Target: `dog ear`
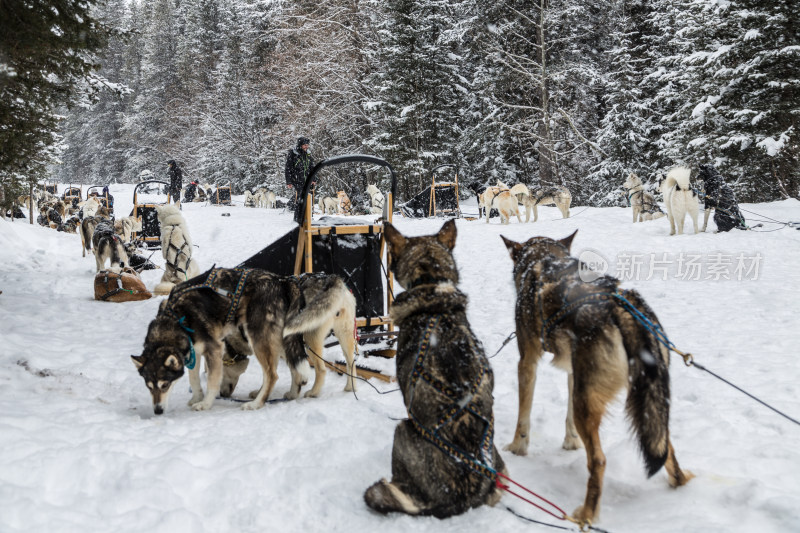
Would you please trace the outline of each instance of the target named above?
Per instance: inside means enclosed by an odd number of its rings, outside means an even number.
[[[145,361],[143,356],[130,355],[133,362],[137,369],[139,369],[144,365]]]
[[[558,241],[561,244],[568,250],[571,250],[571,245],[574,238],[577,233],[577,228],[572,234]]]
[[[447,248],[452,251],[455,245],[457,233],[455,219],[449,219],[441,228],[437,235],[437,240]]]
[[[501,235],[501,237],[508,250],[512,260],[516,261],[517,254],[523,249],[524,245],[521,243],[516,242],[506,238],[505,236]]]
[[[384,222],[384,233],[386,240],[390,247],[392,254],[396,256],[400,254],[404,248],[407,241],[403,235],[397,230],[394,227],[390,222]]]
[[[178,358],[174,355],[169,355],[165,361],[164,366],[172,370],[181,370],[182,366]]]

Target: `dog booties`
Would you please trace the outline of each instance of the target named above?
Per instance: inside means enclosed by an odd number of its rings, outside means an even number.
[[[100,271],[96,274],[94,282],[95,300],[118,302],[136,301],[148,299],[152,297],[152,293],[147,290],[145,285],[133,269],[127,268],[120,273],[107,270]]]

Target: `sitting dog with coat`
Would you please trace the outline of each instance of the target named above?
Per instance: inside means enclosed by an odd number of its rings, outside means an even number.
[[[409,417],[397,425],[392,446],[392,481],[381,479],[366,490],[364,497],[367,506],[381,513],[401,512],[413,515],[430,515],[443,518],[463,513],[471,508],[498,503],[502,494],[496,483],[498,473],[506,473],[505,465],[493,442],[493,395],[494,376],[481,344],[472,331],[466,317],[467,298],[457,287],[459,276],[452,253],[456,237],[456,224],[450,219],[436,235],[406,238],[388,223],[383,226],[392,258],[392,267],[398,282],[407,290],[397,296],[391,307],[392,320],[399,326],[396,360],[396,376]]]
[[[199,271],[196,261],[192,258],[193,246],[186,222],[177,206],[168,204],[155,207],[160,225],[162,253],[165,260],[164,274],[160,283],[154,288],[153,293],[159,295],[168,294],[174,285],[198,275]]]
[[[704,222],[702,231],[706,231],[709,215],[714,208],[714,221],[717,226],[718,232],[727,232],[734,228],[739,229],[747,229],[744,218],[739,209],[734,192],[713,165],[699,165],[699,179],[703,180],[705,192],[705,209]]]

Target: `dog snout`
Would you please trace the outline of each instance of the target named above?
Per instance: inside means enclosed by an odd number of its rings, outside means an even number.
[[[154,406],[154,411],[155,415],[161,415],[164,413],[164,409],[162,405],[161,404],[157,404],[155,405]]]

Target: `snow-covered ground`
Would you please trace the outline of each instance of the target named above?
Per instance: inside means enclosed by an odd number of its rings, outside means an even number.
[[[399,392],[380,394],[362,382],[356,395],[343,392],[344,378],[330,373],[321,398],[273,403],[256,412],[241,411],[239,403],[219,399],[209,412],[190,411],[188,378],[173,390],[167,413],[154,416],[149,394],[129,357],[141,352],[146,329],[162,298],[119,304],[93,301],[94,258],[80,256],[80,237],[18,222],[0,222],[0,532],[302,532],[487,531],[551,530],[519,520],[505,506],[531,518],[575,529],[508,495],[494,508],[483,507],[446,520],[375,514],[362,502],[364,488],[389,473],[394,426],[405,413]],[[491,356],[514,328],[511,262],[499,235],[521,241],[535,235],[561,237],[579,229],[572,251],[625,278],[627,286],[640,290],[657,313],[672,341],[702,364],[796,418],[800,418],[800,302],[800,231],[770,223],[756,229],[778,231],[669,236],[666,219],[633,225],[629,209],[572,207],[572,218],[563,221],[555,208],[542,208],[539,222],[524,224],[459,220],[455,254],[462,274],[461,289],[470,296],[469,320]],[[700,370],[689,368],[673,356],[671,436],[681,465],[698,476],[680,490],[669,489],[663,470],[648,480],[618,401],[601,428],[607,465],[599,527],[611,532],[782,532],[800,530],[800,428]],[[503,453],[513,478],[570,512],[583,500],[587,476],[584,451],[562,451],[566,393],[566,375],[548,365],[541,365],[534,403],[531,445],[526,458]],[[246,209],[238,205],[223,207],[188,204],[184,209],[201,267],[236,265],[292,228],[291,216],[279,210]],[[496,444],[501,448],[512,439],[517,411],[516,345],[513,341],[491,360],[495,373]],[[743,205],[748,222],[800,220],[800,201]],[[414,235],[437,232],[443,220],[398,218],[394,221],[403,233]],[[260,374],[254,361],[234,394],[240,398],[259,385]],[[131,185],[112,185],[120,215],[130,211]],[[273,398],[281,398],[290,385],[288,369],[283,365]],[[161,272],[149,271],[142,277],[152,289]],[[388,392],[397,386],[371,380],[376,388]],[[325,357],[336,360],[338,348],[331,348]]]

